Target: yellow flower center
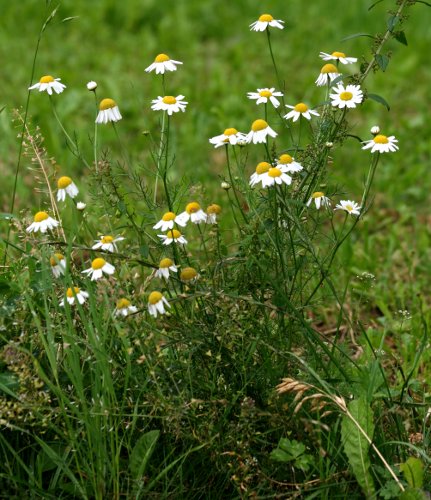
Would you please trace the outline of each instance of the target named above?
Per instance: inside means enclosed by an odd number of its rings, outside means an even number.
[[[354,210],[353,209],[352,205],[348,204],[346,205],[345,206],[346,210],[350,212]]]
[[[175,97],[171,96],[166,96],[162,98],[163,103],[170,105],[176,104],[177,101]]]
[[[268,174],[270,177],[275,178],[281,176],[282,174],[281,170],[277,168],[274,167],[269,169]]]
[[[272,92],[271,92],[267,90],[262,90],[264,91],[260,91],[259,94],[261,97],[265,97],[268,98],[272,96]]]
[[[176,215],[176,214],[172,212],[168,212],[164,214],[162,218],[163,221],[170,221],[175,219]]]
[[[60,189],[64,189],[72,183],[72,179],[71,178],[66,176],[63,176],[58,179],[58,188]]]
[[[237,129],[233,128],[229,128],[225,129],[225,130],[223,134],[227,136],[229,136],[234,135],[238,133]]]
[[[170,60],[169,56],[165,54],[161,53],[162,54],[157,55],[155,59],[155,62],[158,63],[165,62],[169,60]]]
[[[97,258],[92,261],[92,269],[94,270],[98,270],[103,268],[106,263],[106,261],[102,258]]]
[[[374,139],[373,139],[375,143],[381,144],[385,144],[389,143],[387,136],[378,134]]]
[[[194,268],[190,267],[187,267],[183,269],[180,274],[180,279],[184,281],[188,281],[192,280],[196,277],[198,273],[197,272]]]
[[[274,19],[272,15],[268,14],[263,14],[259,17],[259,21],[262,22],[270,22]]]
[[[251,127],[252,131],[256,132],[259,131],[266,129],[268,127],[268,123],[264,120],[262,119],[258,119],[253,122]]]
[[[162,298],[163,297],[161,293],[157,291],[152,291],[154,292],[151,292],[148,298],[148,302],[153,305],[159,302]]]
[[[189,214],[195,213],[199,211],[200,209],[201,208],[199,203],[195,202],[190,202],[192,203],[187,204],[186,208],[186,212]]]
[[[161,260],[159,264],[159,268],[168,268],[172,266],[173,265],[173,261],[169,258],[165,258]]]
[[[222,207],[217,204],[211,204],[211,205],[207,207],[207,213],[210,214],[220,214],[222,209],[220,208]]]
[[[271,165],[267,162],[260,162],[257,166],[255,172],[259,175],[268,172],[271,167]]]
[[[323,192],[314,192],[311,196],[311,198],[315,199],[318,198],[325,196]]]
[[[343,57],[342,58],[346,57],[346,54],[342,52],[338,52],[336,51],[331,54],[334,57],[339,58]]]
[[[99,108],[101,110],[105,110],[116,107],[117,106],[116,102],[112,99],[108,98],[104,98],[100,103]]]
[[[114,240],[114,238],[112,236],[108,235],[104,236],[100,240],[102,244],[108,244],[113,242]]]
[[[307,105],[303,103],[299,103],[295,105],[294,110],[300,113],[305,113],[309,109]]]
[[[52,267],[57,266],[61,260],[64,260],[64,256],[63,255],[59,253],[55,253],[54,255],[50,257],[50,263]]]
[[[345,91],[339,94],[340,99],[344,101],[348,101],[352,99],[353,95],[351,92]]]
[[[289,164],[293,162],[293,159],[289,154],[285,153],[287,154],[282,154],[279,158],[279,163],[284,165],[285,164]]]
[[[73,290],[72,288],[68,288],[66,294],[68,298],[71,298],[78,294],[80,291],[81,290],[77,287],[73,287]]]
[[[41,222],[48,219],[48,217],[49,217],[47,213],[43,211],[39,211],[41,212],[37,212],[34,217],[34,222]]]
[[[320,72],[323,74],[332,73],[336,73],[338,74],[339,72],[335,65],[331,64],[326,64],[322,67]]]
[[[53,77],[49,75],[47,75],[40,78],[40,84],[46,83],[50,83],[55,81]]]
[[[122,298],[118,300],[116,306],[117,309],[124,309],[128,308],[131,304],[129,300],[125,298]]]
[[[182,236],[181,235],[180,231],[174,229],[167,232],[167,237],[175,240]]]

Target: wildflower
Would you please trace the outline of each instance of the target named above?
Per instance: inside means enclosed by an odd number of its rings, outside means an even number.
[[[76,206],[77,210],[83,211],[86,207],[86,203],[82,202],[77,202]]]
[[[250,25],[251,30],[258,31],[265,31],[268,27],[268,26],[280,29],[284,29],[283,25],[284,21],[280,20],[275,20],[272,15],[268,14],[262,14],[257,21],[256,21]]]
[[[319,113],[314,110],[309,109],[307,105],[301,102],[293,106],[287,104],[286,107],[292,109],[292,110],[283,117],[286,119],[292,119],[295,123],[301,115],[308,120],[311,120],[311,115],[319,116]]]
[[[47,75],[42,77],[41,77],[39,82],[29,88],[28,90],[39,89],[39,92],[47,91],[48,95],[52,95],[53,91],[58,94],[62,93],[66,86],[59,81],[62,79],[58,78],[54,79],[51,75]]]
[[[89,81],[86,85],[87,89],[90,91],[95,91],[97,87],[97,83],[94,81]]]
[[[271,167],[266,174],[263,175],[261,179],[262,183],[262,187],[267,187],[272,186],[276,184],[280,185],[284,183],[284,184],[289,185],[292,183],[292,177],[283,172],[280,168],[276,167]]]
[[[177,97],[171,96],[166,96],[162,97],[160,96],[156,99],[152,100],[152,104],[151,109],[156,110],[154,111],[160,110],[167,111],[169,116],[173,114],[180,111],[184,112],[188,102],[181,100],[185,97],[182,95],[178,95]]]
[[[162,241],[164,245],[169,245],[173,243],[173,242],[178,244],[183,245],[187,244],[187,241],[178,230],[174,229],[168,231],[166,235],[158,235],[158,236]]]
[[[99,257],[93,260],[90,268],[81,272],[90,276],[92,281],[98,280],[103,277],[103,273],[109,275],[113,274],[115,270],[114,266],[105,261],[105,259]]]
[[[334,93],[330,94],[331,102],[332,106],[337,107],[341,109],[346,108],[354,108],[363,101],[363,93],[359,85],[348,85],[345,87],[341,82],[337,86],[331,89]]]
[[[217,204],[212,204],[207,207],[206,212],[207,217],[206,222],[206,223],[211,224],[216,224],[217,222],[217,216],[221,214],[222,208]]]
[[[336,205],[335,210],[343,210],[347,212],[348,214],[353,215],[360,215],[360,209],[361,209],[360,205],[353,201],[347,200],[341,200],[339,204]]]
[[[101,124],[101,123],[105,124],[109,122],[116,122],[122,119],[119,109],[116,103],[113,99],[109,98],[105,98],[100,102],[98,115],[96,119],[96,123]]]
[[[330,149],[332,148],[334,144],[332,144],[334,143],[329,141],[325,143],[325,146]]]
[[[209,142],[214,145],[215,148],[229,144],[234,145],[246,140],[246,136],[244,133],[238,132],[238,130],[234,128],[226,128],[222,135],[215,136],[209,139]]]
[[[321,205],[323,207],[328,207],[332,204],[331,203],[329,198],[325,196],[323,192],[314,192],[306,204],[308,208],[313,201],[314,201],[316,208],[316,209],[320,209]]]
[[[326,64],[321,68],[319,76],[315,82],[317,86],[323,86],[331,82],[339,76],[341,75],[341,74],[336,66],[330,63]]]
[[[176,273],[178,272],[178,268],[170,258],[164,258],[160,261],[158,270],[155,272],[155,276],[159,278],[163,278],[167,280],[169,279],[169,271],[175,272]]]
[[[371,154],[377,151],[380,153],[390,152],[394,152],[400,148],[395,144],[399,141],[393,136],[388,136],[390,137],[384,135],[378,134],[372,140],[364,141],[364,145],[361,149],[371,149]]]
[[[220,187],[225,190],[228,191],[231,187],[231,185],[227,182],[221,182]]]
[[[115,317],[120,315],[124,317],[137,312],[137,307],[133,306],[129,300],[125,298],[121,298],[117,300],[116,307],[116,308],[114,312]]]
[[[186,210],[177,216],[178,218],[183,224],[180,225],[185,225],[190,219],[192,223],[198,224],[202,222],[206,222],[207,216],[201,208],[200,204],[196,202],[191,202],[186,205]]]
[[[199,275],[195,268],[191,267],[186,267],[181,271],[180,276],[181,281],[191,283],[195,281],[199,278]]]
[[[275,97],[282,97],[284,93],[277,91],[275,93],[275,88],[265,88],[261,89],[257,89],[257,92],[248,92],[248,99],[256,99],[256,105],[263,103],[268,103],[268,99],[276,109],[280,104],[279,100]]]
[[[57,201],[65,201],[67,193],[72,199],[78,195],[79,191],[77,187],[74,183],[71,178],[66,176],[63,176],[59,178],[57,183],[58,187],[57,197]]]
[[[249,184],[252,186],[261,182],[264,175],[268,172],[271,167],[271,164],[267,162],[260,162],[256,167],[255,172],[251,175]]]
[[[161,229],[161,231],[166,231],[169,229],[173,229],[175,223],[183,227],[187,224],[178,216],[173,212],[166,212],[162,217],[162,218],[157,224],[153,226],[153,229]]]
[[[50,263],[52,272],[55,278],[58,278],[60,275],[65,274],[66,265],[66,261],[63,255],[59,253],[54,253],[50,258]]]
[[[148,300],[148,311],[150,315],[156,318],[158,313],[163,314],[166,314],[165,305],[170,308],[171,307],[168,302],[165,298],[159,291],[154,291],[149,294]]]
[[[103,235],[105,236],[101,236],[99,240],[95,240],[96,244],[92,246],[92,249],[96,250],[98,249],[109,252],[117,252],[118,250],[116,244],[116,243],[125,239],[124,237],[118,236],[114,238],[113,236],[109,235]]]
[[[173,60],[167,55],[162,53],[157,55],[153,63],[145,69],[146,73],[155,70],[156,74],[163,74],[167,71],[177,71],[177,65],[183,64],[182,62]]]
[[[346,57],[346,53],[340,52],[335,51],[330,54],[324,52],[320,52],[319,56],[325,61],[334,60],[338,61],[345,65],[357,62],[357,58],[351,57]]]
[[[280,156],[277,161],[277,167],[279,167],[283,172],[294,173],[301,171],[303,169],[302,165],[298,162],[295,161],[294,158],[289,155],[290,154],[285,153]]]
[[[68,288],[66,292],[66,298],[67,302],[71,305],[74,305],[76,299],[78,300],[79,304],[83,304],[89,296],[88,292],[81,290],[77,287],[72,287],[74,288]],[[60,302],[60,306],[64,308],[65,302],[64,297]]]
[[[373,135],[378,135],[380,132],[380,127],[378,126],[373,126],[372,128],[371,126],[370,133]]]
[[[39,232],[44,233],[58,226],[59,222],[52,218],[44,211],[40,211],[35,214],[33,223],[25,230],[30,233],[33,232]]]
[[[265,143],[268,135],[274,138],[278,135],[268,124],[264,119],[258,119],[253,122],[251,127],[251,131],[247,134],[245,139],[247,143],[253,142],[253,144],[261,143]]]

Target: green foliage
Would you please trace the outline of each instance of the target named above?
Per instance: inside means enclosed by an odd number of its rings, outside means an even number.
[[[410,487],[414,489],[414,488],[419,489],[423,487],[424,473],[424,467],[422,461],[418,458],[414,457],[410,457],[403,463],[399,467],[405,478]]]
[[[140,480],[144,474],[148,463],[153,453],[160,434],[159,429],[147,432],[138,439],[131,453],[129,465],[132,477],[135,481]]]
[[[306,449],[305,445],[295,440],[291,440],[287,438],[281,438],[277,447],[271,452],[270,456],[273,460],[284,463],[293,462],[293,466],[305,472],[307,472],[314,463],[314,459],[312,455],[305,453]]]

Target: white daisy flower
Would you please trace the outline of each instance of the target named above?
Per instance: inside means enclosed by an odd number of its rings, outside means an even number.
[[[326,61],[335,60],[340,62],[345,65],[357,62],[357,58],[351,57],[346,57],[346,54],[342,52],[335,51],[330,54],[324,52],[320,52],[319,56],[324,60]]]
[[[77,187],[74,183],[71,178],[66,176],[63,176],[59,178],[57,183],[58,187],[57,197],[57,201],[65,201],[67,195],[73,199],[78,195],[79,191]]]
[[[321,68],[319,76],[315,82],[317,86],[323,86],[331,82],[339,76],[341,75],[341,74],[336,66],[330,63],[326,64]]]
[[[44,233],[51,229],[56,228],[59,224],[59,222],[49,216],[47,212],[41,211],[36,213],[34,217],[34,221],[26,230],[28,233],[41,231],[39,232]]]
[[[187,283],[191,283],[196,281],[199,277],[199,275],[195,268],[191,267],[186,267],[181,271],[180,276],[180,280]]]
[[[216,224],[217,222],[217,216],[221,214],[222,208],[217,204],[212,204],[207,207],[206,212],[207,217],[206,219],[206,223],[209,224]]]
[[[252,123],[251,130],[246,136],[246,142],[255,144],[260,143],[265,143],[268,135],[274,138],[278,135],[268,124],[265,120],[261,119],[257,119]]]
[[[296,162],[292,156],[286,153],[281,155],[280,156],[277,160],[277,164],[276,166],[282,170],[284,172],[291,173],[295,173],[303,170],[303,169],[302,165],[298,162]]]
[[[262,14],[259,19],[250,25],[250,29],[256,31],[265,31],[268,27],[268,26],[280,29],[284,29],[283,23],[285,22],[281,20],[275,20],[272,15],[268,14]]]
[[[398,140],[393,136],[388,136],[390,137],[384,135],[378,134],[372,140],[364,141],[364,145],[361,149],[371,149],[371,153],[377,152],[382,153],[392,152],[396,152],[399,148],[397,145]]]
[[[261,89],[257,89],[257,92],[248,92],[248,99],[255,99],[257,105],[263,103],[268,103],[268,99],[272,104],[276,109],[280,105],[280,101],[275,97],[282,97],[284,93],[275,90],[275,88],[265,88]]]
[[[316,208],[316,209],[320,209],[321,205],[323,207],[330,207],[331,203],[329,198],[325,196],[323,192],[314,192],[306,204],[308,208],[313,201],[314,201]]]
[[[301,102],[293,106],[291,105],[286,105],[286,107],[292,109],[292,110],[283,117],[286,119],[292,119],[295,123],[301,115],[308,120],[311,120],[311,115],[319,116],[319,113],[314,110],[309,109],[307,105]]]
[[[169,279],[170,271],[173,272],[177,273],[178,272],[178,268],[170,258],[164,258],[159,262],[159,267],[155,273],[156,278],[163,278],[167,280]]]
[[[170,229],[173,229],[174,225],[174,223],[179,225],[183,227],[186,225],[186,222],[183,222],[183,220],[173,212],[166,212],[162,217],[162,219],[156,223],[157,224],[153,226],[153,229],[161,229],[161,231],[166,231]]]
[[[97,88],[97,82],[93,81],[89,81],[86,85],[87,89],[90,91],[95,91]]]
[[[173,114],[180,111],[184,112],[188,102],[181,100],[185,97],[182,95],[178,95],[177,97],[171,96],[166,96],[162,97],[160,96],[156,99],[152,100],[152,104],[151,109],[156,110],[154,111],[160,110],[167,111],[169,116]]]
[[[92,246],[92,249],[97,250],[99,249],[105,251],[113,253],[118,251],[117,247],[116,242],[122,241],[126,238],[120,236],[114,237],[110,235],[103,235],[105,236],[101,236],[99,240],[95,240],[96,244]]]
[[[200,204],[196,202],[191,202],[186,205],[185,211],[178,215],[178,219],[185,225],[190,219],[192,223],[198,224],[204,222],[206,222],[207,216],[201,208]]]
[[[173,242],[178,244],[183,245],[187,244],[187,241],[178,230],[174,229],[168,231],[166,235],[158,235],[159,239],[160,237],[164,245],[169,245],[173,243]]]
[[[104,273],[108,275],[112,275],[115,271],[115,267],[107,262],[102,258],[98,257],[93,260],[90,268],[81,272],[84,274],[88,274],[92,281],[98,280],[98,279],[102,278],[103,274]]]
[[[182,62],[173,60],[167,55],[162,53],[157,55],[153,63],[145,69],[146,72],[150,72],[155,70],[156,74],[163,74],[167,71],[177,71],[177,65],[183,64]]]
[[[169,303],[161,293],[157,291],[150,292],[148,299],[148,311],[150,315],[156,318],[158,313],[162,314],[166,314],[165,305],[169,308],[171,307]]]
[[[249,183],[251,187],[260,182],[261,182],[263,177],[269,170],[272,167],[270,163],[266,162],[260,162],[256,167],[255,172],[251,175]]]
[[[271,167],[268,172],[263,175],[261,179],[263,188],[272,186],[276,184],[280,185],[284,184],[289,185],[292,183],[292,177],[282,171],[281,168],[275,167]]]
[[[234,128],[226,128],[223,134],[209,138],[209,142],[214,145],[215,148],[228,144],[235,145],[239,143],[244,142],[244,144],[246,140],[246,136],[244,133],[238,132],[238,130]]]
[[[71,305],[74,305],[76,299],[81,305],[86,301],[89,296],[88,292],[81,290],[77,287],[72,287],[74,288],[68,288],[66,292],[66,298],[67,302]],[[64,308],[65,302],[64,297],[60,302],[59,305]]]
[[[359,85],[348,85],[345,87],[341,82],[336,86],[331,89],[334,93],[330,94],[331,102],[332,106],[337,107],[341,109],[346,108],[354,108],[363,101],[363,93]]]
[[[122,119],[119,109],[116,103],[113,99],[109,98],[105,98],[100,102],[99,107],[99,111],[98,115],[96,119],[96,123],[101,124],[105,124],[109,122],[116,122]]]
[[[121,298],[117,300],[116,307],[114,312],[114,316],[121,316],[125,317],[129,315],[130,314],[136,313],[138,309],[137,308],[136,306],[131,305],[131,303],[128,299],[124,298]]]
[[[46,91],[49,95],[53,95],[53,91],[58,94],[62,93],[66,86],[59,81],[62,79],[58,78],[54,79],[51,75],[47,75],[42,77],[41,77],[40,81],[34,85],[29,87],[28,91],[29,90],[37,89],[41,92]]]
[[[50,258],[50,263],[52,272],[55,278],[57,278],[61,275],[65,274],[66,265],[66,261],[63,255],[59,253],[54,253]]]
[[[360,215],[360,209],[361,209],[360,205],[353,201],[347,200],[341,200],[339,204],[336,205],[335,210],[343,210],[347,212],[348,214],[353,215]]]

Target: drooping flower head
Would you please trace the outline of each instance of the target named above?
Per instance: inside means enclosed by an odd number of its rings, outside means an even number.
[[[292,119],[293,122],[296,122],[301,116],[307,119],[307,120],[311,120],[312,115],[319,116],[319,113],[311,109],[304,103],[301,102],[293,106],[291,105],[286,105],[286,107],[292,109],[292,110],[283,117],[286,119]]]
[[[316,83],[317,86],[322,86],[327,84],[331,82],[339,76],[341,75],[341,74],[336,66],[330,63],[329,63],[327,64],[326,64],[321,68],[320,73],[315,83]]]
[[[329,198],[325,196],[323,192],[314,192],[309,199],[306,204],[308,208],[313,201],[315,201],[314,202],[316,209],[320,209],[320,207],[330,207],[331,203]]]
[[[171,307],[169,303],[161,293],[157,291],[150,292],[148,299],[148,311],[150,315],[156,318],[158,313],[162,314],[166,314],[165,305],[169,308]]]
[[[99,111],[98,115],[96,119],[96,123],[101,124],[105,124],[109,122],[116,122],[122,119],[119,109],[116,103],[113,99],[109,98],[105,98],[100,102],[99,107]]]
[[[78,195],[79,191],[77,187],[71,178],[67,176],[63,176],[58,179],[57,183],[58,187],[57,196],[57,201],[65,201],[67,195],[73,199]]]
[[[331,102],[332,106],[337,107],[341,109],[346,108],[354,108],[363,101],[363,93],[359,85],[348,85],[345,87],[341,82],[336,86],[331,89],[333,93],[330,94]]]
[[[364,141],[362,149],[371,149],[371,153],[377,152],[382,153],[392,152],[396,152],[399,148],[397,144],[398,140],[393,136],[386,136],[381,134],[377,134],[372,140]]]
[[[183,245],[187,244],[187,240],[182,236],[181,232],[175,229],[173,229],[168,231],[166,235],[158,235],[159,239],[160,237],[164,245],[169,245],[173,243],[180,244],[178,245]]]
[[[324,60],[327,61],[333,60],[341,62],[343,64],[351,64],[357,62],[357,58],[353,57],[347,57],[345,53],[343,52],[342,52],[335,51],[330,54],[324,52],[320,52],[319,56]]]
[[[84,291],[77,287],[71,287],[66,290],[66,298],[67,302],[71,305],[74,305],[76,299],[78,303],[82,305],[86,300],[89,296],[88,292]],[[60,302],[60,306],[64,308],[65,302],[64,297]]]
[[[98,250],[98,249],[109,252],[114,253],[112,252],[117,252],[118,250],[116,243],[120,241],[122,241],[126,238],[120,236],[114,237],[110,235],[103,235],[105,236],[101,236],[99,240],[95,240],[96,243],[92,246],[92,249]]]
[[[270,163],[266,162],[260,162],[256,167],[255,172],[251,175],[250,180],[249,182],[250,186],[255,186],[253,185],[257,184],[262,181],[263,175],[267,173],[271,167],[272,167]]]
[[[177,71],[177,65],[183,64],[182,62],[170,59],[170,58],[167,54],[161,53],[156,56],[154,62],[144,70],[147,72],[150,72],[155,70],[156,74],[163,74],[167,71]]]
[[[261,31],[259,32],[265,31],[268,27],[272,27],[280,29],[284,29],[283,23],[285,22],[281,20],[275,20],[272,15],[268,14],[262,14],[257,21],[253,22],[250,26],[250,29],[256,31]]]
[[[137,307],[133,306],[129,300],[125,298],[119,298],[116,303],[116,307],[114,313],[115,316],[121,316],[125,317],[129,315],[137,312]]]
[[[35,214],[33,223],[27,227],[26,231],[30,233],[33,232],[39,232],[44,233],[51,229],[56,228],[59,224],[59,222],[49,216],[48,213],[44,211],[40,211]]]
[[[178,215],[178,217],[184,226],[190,219],[192,223],[198,224],[206,221],[207,217],[205,213],[201,208],[200,204],[196,202],[191,202],[186,205],[185,211]]]
[[[295,161],[293,157],[287,153],[283,153],[277,160],[277,167],[279,167],[283,172],[294,173],[301,171],[303,168],[301,164],[299,162]]]
[[[29,87],[29,90],[37,89],[41,92],[46,91],[49,95],[53,95],[53,90],[57,94],[62,93],[66,87],[64,84],[60,83],[60,78],[55,79],[49,75],[41,77],[39,82]]]
[[[91,278],[92,282],[101,278],[102,278],[103,274],[112,275],[115,271],[115,267],[107,262],[105,259],[98,257],[93,260],[90,268],[81,272],[84,274],[86,274]]]
[[[52,272],[55,278],[58,278],[60,275],[65,274],[66,265],[66,261],[63,255],[59,253],[54,253],[50,258],[50,263]]]
[[[155,276],[159,278],[163,278],[167,280],[169,279],[169,275],[170,275],[169,271],[177,273],[178,272],[178,268],[170,258],[164,258],[159,262],[159,267],[155,273]]]
[[[152,104],[151,109],[156,111],[160,110],[167,111],[168,115],[172,116],[171,115],[180,111],[184,112],[188,102],[184,101],[184,95],[179,95],[175,97],[173,96],[163,96],[165,97],[160,96],[156,99],[152,100]]]
[[[265,143],[268,135],[274,138],[278,135],[268,124],[265,120],[261,119],[257,119],[252,123],[251,130],[246,137],[246,142],[255,144],[259,143]]]
[[[238,130],[234,128],[228,128],[224,130],[223,134],[210,138],[209,141],[216,148],[230,144],[231,145],[235,145],[242,142],[246,143],[246,136],[244,133],[238,132]]]
[[[284,93],[275,90],[275,88],[263,88],[261,89],[257,89],[257,92],[248,92],[248,98],[256,100],[257,105],[264,103],[265,105],[269,100],[276,109],[280,105],[280,101],[275,97],[282,97]]]
[[[217,216],[221,214],[222,209],[220,205],[216,204],[212,204],[207,207],[206,211],[207,217],[206,222],[209,224],[216,224],[217,222]]]

